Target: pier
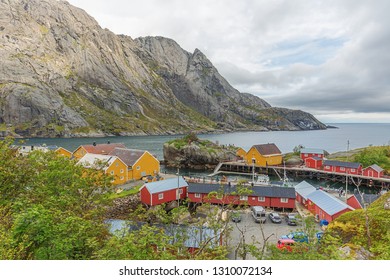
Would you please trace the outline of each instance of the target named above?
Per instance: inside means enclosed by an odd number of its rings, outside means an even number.
[[[322,180],[335,182],[346,183],[346,178],[348,178],[348,183],[352,185],[381,188],[390,188],[390,177],[384,177],[378,178],[351,174],[332,172],[309,168],[302,166],[266,166],[250,165],[244,162],[222,162],[214,169],[213,173],[208,175],[211,177],[222,173],[231,174],[243,174],[247,175],[254,174],[259,174],[274,175],[282,179],[285,175],[289,178],[304,178]]]

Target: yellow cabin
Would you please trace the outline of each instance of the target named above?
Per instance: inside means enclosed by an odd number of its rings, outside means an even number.
[[[261,166],[267,166],[278,165],[282,164],[283,159],[282,158],[282,154],[278,147],[273,143],[268,143],[270,144],[266,144],[256,145],[252,146],[250,150],[246,153],[246,160],[247,164],[252,164],[253,160],[256,165]]]
[[[104,171],[104,173],[113,177],[112,184],[115,185],[123,184],[128,181],[127,165],[119,158],[115,156],[106,155],[92,154],[88,153],[80,159],[78,163],[82,165],[87,168],[92,168]]]
[[[123,162],[127,164],[128,170],[128,180],[138,180],[146,176],[155,176],[159,174],[160,170],[160,164],[159,160],[147,151],[138,150],[132,149],[116,148],[109,154],[115,156],[116,156],[122,160]]]
[[[72,158],[73,154],[73,153],[62,147],[60,147],[54,151],[59,155],[60,155],[64,156],[68,158]]]
[[[94,154],[108,155],[110,152],[116,148],[126,148],[124,144],[120,143],[104,144],[97,144],[95,143],[91,145],[82,145],[77,148],[73,153],[73,155],[76,159],[80,159],[84,156],[89,153]]]
[[[236,156],[244,160],[246,160],[246,156],[247,152],[242,148],[238,148],[236,152]]]

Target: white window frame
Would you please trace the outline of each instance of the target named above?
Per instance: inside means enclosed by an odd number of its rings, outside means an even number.
[[[140,170],[141,168],[142,167],[138,166],[137,165],[136,170]]]
[[[121,175],[120,180],[124,180],[124,176],[122,176]]]
[[[199,193],[195,193],[194,196],[196,198],[201,198],[201,194]]]
[[[179,189],[179,194],[183,194],[183,189]]]
[[[340,167],[340,171],[345,171],[346,170],[345,167]]]
[[[113,170],[109,173],[112,175],[114,175],[114,171]]]
[[[160,200],[164,199],[164,193],[159,193],[158,196],[159,201]]]
[[[349,171],[354,172],[356,172],[356,170],[357,169],[353,168]]]
[[[265,197],[263,196],[259,196],[258,199],[259,202],[265,202]]]
[[[248,196],[244,195],[241,195],[240,198],[241,201],[247,201],[248,200]]]
[[[287,198],[280,198],[280,202],[283,203],[288,203],[289,199]]]
[[[120,173],[124,173],[124,170],[122,169],[121,168]]]

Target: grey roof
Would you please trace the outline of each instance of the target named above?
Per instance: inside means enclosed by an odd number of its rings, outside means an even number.
[[[294,187],[296,192],[301,196],[306,199],[308,198],[308,195],[317,190],[316,189],[316,188],[310,184],[305,181],[302,181]]]
[[[315,154],[324,154],[324,150],[323,149],[309,148],[304,148],[300,150],[301,155],[302,153]]]
[[[373,202],[377,199],[378,199],[380,195],[376,194],[361,194],[363,195],[358,194],[354,194],[354,195],[360,204],[362,208],[364,208],[364,204],[371,204]],[[364,203],[363,202],[364,200]]]
[[[118,147],[114,149],[108,154],[111,155],[116,156],[120,158],[127,166],[133,166],[138,160],[146,151],[141,150],[122,148],[118,148]]]
[[[144,184],[142,188],[146,187],[150,194],[163,192],[169,190],[175,189],[179,187],[188,187],[188,185],[184,178],[180,176],[179,179],[177,178],[164,179],[164,180]]]
[[[379,166],[376,164],[374,164],[364,169],[371,168],[378,172],[381,172],[385,169],[383,169]]]
[[[216,231],[212,229],[207,227],[197,226],[192,226],[169,224],[165,225],[161,224],[152,224],[157,228],[163,229],[165,234],[172,238],[169,243],[173,244],[179,242],[183,242],[183,245],[188,248],[201,248],[199,247],[210,239],[209,247],[215,247],[219,245],[219,238],[222,231]],[[133,231],[137,231],[141,229],[143,225],[148,224],[144,222],[138,222],[134,223],[129,221],[114,219],[110,219],[105,222],[110,225],[110,233],[123,237],[129,232]]]
[[[353,210],[353,208],[343,202],[332,195],[329,194],[321,190],[316,190],[308,195],[308,199],[309,199],[320,208],[328,214],[332,216],[333,215],[340,212],[341,211],[346,209],[350,209]]]
[[[344,162],[340,161],[324,160],[323,165],[334,166],[344,167],[349,168],[355,168],[355,169],[359,168],[360,165],[361,167],[361,164],[356,162]]]
[[[318,160],[322,160],[324,159],[316,156],[312,156],[314,157],[309,157],[311,158],[318,161]]]
[[[283,187],[269,186],[254,186],[252,189],[253,193],[249,196],[266,197],[274,197],[291,198],[295,198],[295,192],[294,188]],[[193,183],[189,183],[188,193],[200,193],[207,194],[214,191],[219,191],[223,190],[224,194],[234,193],[238,192],[236,186],[221,185],[213,184]]]

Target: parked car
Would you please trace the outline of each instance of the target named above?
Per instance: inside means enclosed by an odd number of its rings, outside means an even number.
[[[293,247],[295,243],[296,242],[292,239],[279,239],[277,243],[277,248],[280,250],[286,250],[290,252],[291,252]]]
[[[232,211],[231,213],[231,217],[232,221],[236,223],[241,222],[241,213],[237,211]]]
[[[261,206],[252,206],[251,209],[251,213],[256,223],[265,223],[266,221],[266,213],[265,209]]]
[[[282,221],[282,220],[279,214],[275,212],[271,212],[269,215],[269,219],[274,223],[281,223]]]
[[[286,221],[288,225],[295,226],[298,224],[297,218],[297,214],[293,213],[291,213],[286,216]]]
[[[292,232],[286,235],[281,236],[280,239],[291,239],[295,241],[296,242],[303,242],[308,243],[309,240],[307,234],[306,234],[303,232]]]

